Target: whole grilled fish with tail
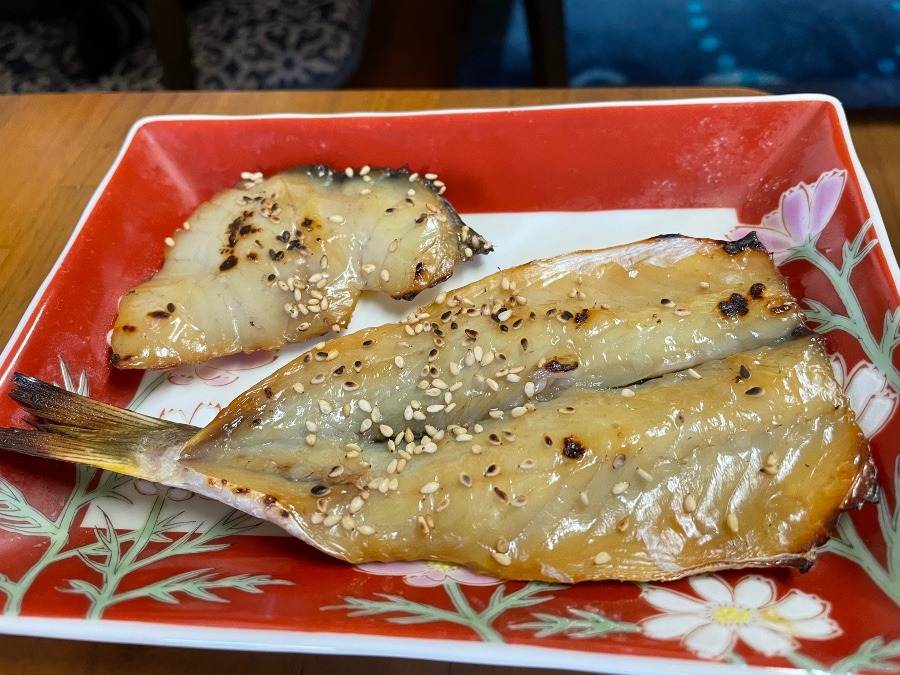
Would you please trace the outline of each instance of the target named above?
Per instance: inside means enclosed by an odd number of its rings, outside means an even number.
[[[803,316],[770,259],[753,238],[732,243],[667,236],[604,251],[580,252],[507,270],[441,296],[400,323],[369,329],[322,343],[236,399],[202,430],[119,410],[18,374],[12,394],[38,419],[35,429],[0,429],[0,447],[28,454],[84,463],[198,492],[270,521],[321,550],[350,562],[429,559],[460,564],[501,577],[573,582],[598,579],[663,580],[720,568],[810,564],[841,510],[859,506],[873,494],[874,476],[868,446],[832,373],[820,340],[803,328]]]

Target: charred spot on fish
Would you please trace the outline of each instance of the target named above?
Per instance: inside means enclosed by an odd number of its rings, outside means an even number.
[[[589,317],[590,311],[586,308],[575,313],[574,317],[576,326],[579,327],[585,323]]]
[[[136,327],[132,325],[126,324],[121,327],[122,332],[132,333],[136,331],[137,329]]]
[[[549,435],[545,435],[543,440],[544,440],[545,445],[550,446],[554,445],[553,444],[553,440]]]
[[[582,443],[574,436],[569,436],[563,439],[563,443],[562,454],[569,459],[578,460],[582,459],[586,451],[586,449]]]
[[[677,233],[667,233],[665,234],[660,234],[649,237],[650,240],[660,240],[676,238],[682,238],[684,235]]]
[[[280,512],[281,517],[286,519],[290,516],[290,512],[286,509],[282,508]]]
[[[250,492],[249,488],[236,486],[232,490],[233,493],[238,495],[242,494],[246,494]]]
[[[768,308],[771,313],[776,315],[786,313],[791,311],[794,307],[793,303],[786,303],[778,305]]]
[[[261,425],[262,421],[260,418],[253,418],[255,419],[251,420],[251,425],[253,426],[257,426]]]
[[[414,274],[416,279],[420,279],[424,275],[425,269],[425,264],[421,261],[416,263]]]
[[[752,299],[758,299],[762,298],[765,292],[766,288],[764,284],[760,283],[755,283],[750,286],[749,293]]]
[[[109,359],[111,365],[115,365],[120,362],[120,357],[117,353],[112,353]]]
[[[309,229],[313,229],[315,224],[314,220],[308,217],[306,217],[300,222],[300,226]]]
[[[251,261],[256,261],[258,258],[257,252],[251,251],[246,256],[247,259]]]
[[[804,560],[797,568],[800,573],[807,573],[812,568],[814,564],[814,560]]]
[[[743,296],[737,293],[733,293],[728,300],[725,300],[718,303],[718,308],[725,317],[732,318],[748,314],[749,310],[747,299]]]
[[[270,495],[265,495],[262,500],[262,502],[266,507],[270,507],[276,504],[278,500],[274,497]]]
[[[729,255],[736,255],[748,250],[766,251],[765,247],[759,240],[755,231],[752,231],[740,239],[732,241],[725,241],[722,245],[723,250]]]
[[[148,313],[147,314],[148,317],[156,319],[163,319],[171,317],[171,313],[165,310],[155,310]]]
[[[272,389],[268,386],[267,385],[264,389],[264,393],[267,399],[268,398],[272,398],[273,394]]]
[[[282,260],[284,257],[284,251],[279,250],[278,252],[273,249],[269,249],[268,252],[269,257],[271,260],[276,262]]]
[[[554,357],[545,361],[542,367],[546,372],[557,373],[569,372],[578,368],[578,361],[573,359],[567,359],[563,357]]]
[[[238,260],[235,255],[231,254],[223,260],[218,269],[223,272],[233,268],[238,264]]]

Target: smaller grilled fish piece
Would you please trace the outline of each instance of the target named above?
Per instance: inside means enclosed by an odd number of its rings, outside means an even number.
[[[456,264],[491,250],[491,245],[464,224],[434,181],[401,170],[367,169],[356,172],[336,172],[324,166],[307,166],[220,192],[196,210],[185,229],[177,231],[160,272],[124,295],[111,335],[112,363],[120,368],[165,368],[234,353],[274,348],[346,328],[362,290],[380,291],[405,300],[450,277]]]
[[[412,440],[391,450],[382,442],[302,448],[288,438],[251,454],[222,456],[190,442],[197,429],[117,410],[20,375],[12,395],[45,421],[35,430],[0,430],[0,447],[23,453],[84,463],[195,491],[270,521],[328,553],[351,562],[429,559],[457,563],[504,578],[566,581],[613,579],[640,581],[673,579],[693,573],[729,568],[810,564],[841,510],[859,506],[871,492],[875,478],[867,446],[817,337],[803,337],[774,346],[757,348],[627,388],[606,390],[572,388],[512,419],[487,421],[464,439],[449,435],[427,447]]]

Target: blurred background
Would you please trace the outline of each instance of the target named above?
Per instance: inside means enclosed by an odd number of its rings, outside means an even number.
[[[888,108],[900,105],[900,0],[641,0],[159,0],[0,0],[0,92],[187,89],[482,88],[545,86],[668,86],[685,85],[750,86],[774,93],[815,92],[836,95],[850,109]]]

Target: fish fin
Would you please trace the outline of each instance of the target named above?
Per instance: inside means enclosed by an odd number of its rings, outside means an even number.
[[[99,402],[29,376],[16,373],[13,379],[14,388],[9,395],[38,420],[32,422],[33,429],[0,428],[0,448],[27,455],[89,465],[143,478],[138,453],[181,446],[198,431],[197,427],[159,419]]]

